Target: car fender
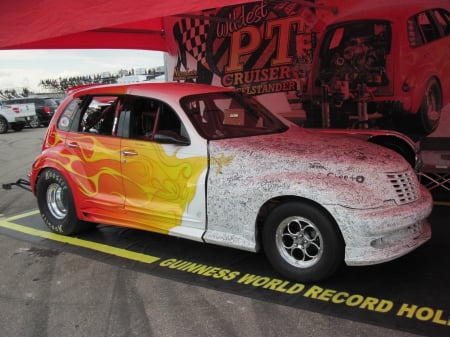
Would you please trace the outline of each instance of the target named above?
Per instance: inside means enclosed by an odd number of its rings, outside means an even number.
[[[32,172],[30,176],[30,185],[32,193],[36,196],[37,191],[36,189],[38,180],[40,176],[45,169],[52,169],[56,171],[64,177],[68,184],[73,194],[73,199],[78,218],[82,217],[81,211],[77,204],[78,204],[78,199],[75,194],[77,190],[77,184],[67,172],[61,162],[61,157],[52,149],[50,150],[46,150],[38,157],[36,159],[32,165]]]
[[[209,183],[207,196],[208,226],[203,239],[207,242],[254,251],[258,250],[257,232],[258,216],[266,205],[276,200],[283,200],[299,198],[313,202],[320,205],[332,215],[335,205],[347,206],[357,204],[361,206],[373,207],[375,203],[381,206],[382,200],[368,199],[364,196],[372,195],[364,184],[364,178],[339,176],[332,172],[295,172],[251,177],[247,175],[241,179],[236,176],[229,180],[225,180],[212,188]],[[230,215],[233,215],[233,221],[230,221]]]

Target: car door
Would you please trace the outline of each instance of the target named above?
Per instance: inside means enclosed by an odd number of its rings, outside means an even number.
[[[129,111],[130,132],[128,137],[122,137],[121,152],[122,175],[126,197],[125,202],[125,207],[131,222],[135,223],[137,227],[163,233],[200,240],[205,228],[206,219],[205,182],[207,166],[206,148],[200,148],[190,143],[188,134],[180,119],[173,109],[163,102],[151,99],[134,96],[130,96],[124,109]]]
[[[87,97],[82,100],[76,99],[68,105],[58,123],[61,129],[70,129],[65,138],[65,152],[63,158],[65,167],[76,187],[74,192],[77,202],[77,206],[88,215],[113,219],[123,217],[125,195],[122,182],[120,158],[120,138],[113,135],[112,129],[116,97],[101,98],[97,97]],[[101,104],[100,100],[106,100]]]

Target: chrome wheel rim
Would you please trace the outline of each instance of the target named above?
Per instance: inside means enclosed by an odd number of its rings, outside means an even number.
[[[323,252],[323,241],[321,233],[315,224],[308,219],[298,216],[294,216],[285,219],[279,224],[276,233],[276,247],[282,258],[291,265],[300,268],[308,268],[318,263],[322,256]]]
[[[55,183],[48,186],[46,195],[47,205],[50,212],[55,219],[61,220],[65,218],[67,214],[67,210],[65,197],[63,189],[59,184]]]
[[[39,118],[37,116],[33,116],[30,121],[29,123],[30,127],[35,128],[39,127],[40,123]]]

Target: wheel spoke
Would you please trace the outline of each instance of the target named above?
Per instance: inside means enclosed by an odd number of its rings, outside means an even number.
[[[310,220],[300,217],[291,217],[280,223],[277,233],[277,248],[286,261],[293,265],[306,268],[318,262],[322,254],[323,248],[323,241],[319,230]]]

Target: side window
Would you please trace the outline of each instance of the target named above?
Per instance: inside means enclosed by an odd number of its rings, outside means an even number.
[[[429,43],[439,38],[439,33],[436,28],[431,21],[426,12],[422,12],[417,15],[417,21],[420,31],[425,42],[425,43]]]
[[[170,131],[174,132],[178,135],[182,134],[181,126],[181,122],[179,118],[172,108],[168,104],[162,103],[156,127],[156,131]]]
[[[129,134],[130,138],[149,140],[153,139],[155,128],[155,124],[160,107],[160,103],[156,100],[144,97],[134,96],[127,96],[124,101],[124,105],[123,110],[130,112],[130,127]]]
[[[178,116],[172,108],[164,102],[151,98],[135,96],[127,96],[124,101],[123,111],[129,111],[130,127],[129,137],[135,139],[147,140],[151,141],[155,139],[155,135],[159,133],[167,133],[175,137],[180,136],[187,137],[187,134]]]
[[[119,104],[119,97],[115,96],[95,96],[90,99],[89,104],[85,107],[81,116],[79,127],[77,131],[111,136],[116,134],[114,130],[115,125],[117,105]]]
[[[419,27],[417,23],[417,21],[415,17],[411,17],[413,18],[408,19],[407,24],[408,39],[409,45],[411,48],[415,48],[423,45],[424,44],[424,40],[420,32]]]
[[[71,128],[75,119],[77,112],[80,107],[82,100],[78,98],[73,100],[69,103],[60,117],[57,124],[57,128],[64,131],[69,131]]]

